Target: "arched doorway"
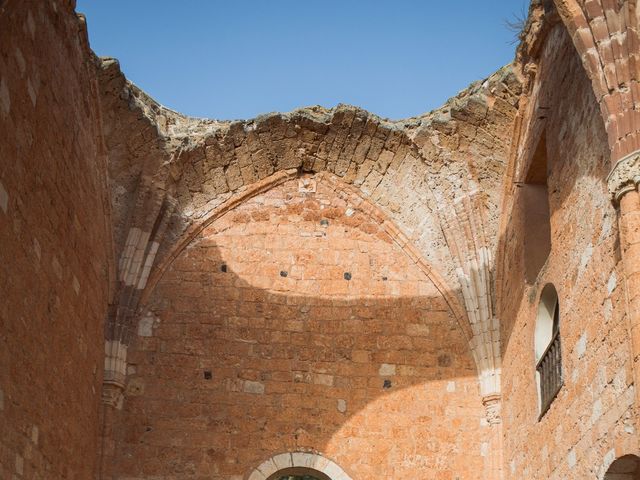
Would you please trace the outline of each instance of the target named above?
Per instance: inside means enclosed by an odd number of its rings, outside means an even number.
[[[619,458],[612,463],[604,477],[604,480],[640,480],[640,458],[635,455],[626,455]]]
[[[247,480],[351,480],[351,478],[342,468],[331,460],[319,454],[307,452],[293,452],[289,453],[283,453],[272,457],[262,463],[249,474]]]
[[[268,480],[333,480],[323,473],[313,469],[305,468],[299,468],[295,467],[281,470],[270,476]]]

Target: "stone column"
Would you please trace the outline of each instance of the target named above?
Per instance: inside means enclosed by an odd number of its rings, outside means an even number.
[[[488,478],[495,480],[503,480],[503,432],[501,416],[501,394],[494,394],[483,397],[482,402],[486,410],[486,419],[489,425],[490,430],[488,438],[488,449],[487,453],[489,469],[488,472]]]
[[[108,465],[112,462],[115,455],[115,440],[113,434],[113,429],[116,411],[122,408],[126,376],[126,368],[127,346],[118,341],[105,341],[105,366],[102,395],[102,420],[99,479],[106,480],[110,478]]]
[[[635,386],[635,402],[636,408],[640,408],[640,248],[640,195],[638,191],[638,184],[640,184],[640,150],[618,160],[607,179],[609,191],[614,203],[618,207],[619,216],[620,245],[625,274],[625,281],[628,323],[631,340],[632,362],[633,377]],[[640,427],[638,418],[635,426]]]

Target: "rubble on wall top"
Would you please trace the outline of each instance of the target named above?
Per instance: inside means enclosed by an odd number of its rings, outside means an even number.
[[[389,130],[396,131],[403,131],[408,134],[414,133],[436,122],[448,121],[452,118],[451,113],[469,108],[476,104],[487,104],[489,98],[498,97],[514,103],[520,93],[520,85],[512,65],[505,66],[486,79],[477,81],[448,100],[442,107],[415,117],[398,120],[389,120],[356,106],[341,103],[331,109],[318,105],[302,107],[289,112],[272,112],[259,115],[253,119],[239,120],[219,120],[187,116],[162,105],[125,77],[116,58],[103,57],[96,60],[102,72],[107,72],[111,80],[119,82],[122,89],[121,98],[127,101],[130,109],[137,110],[153,125],[157,128],[158,135],[166,140],[176,140],[188,139],[193,142],[213,137],[217,134],[225,134],[234,128],[242,128],[245,132],[261,128],[274,122],[295,123],[305,121],[320,125],[328,125],[335,121],[335,116],[347,113],[371,120]]]
[[[536,58],[541,45],[551,27],[558,23],[560,19],[553,2],[549,0],[532,0],[530,4],[527,17],[524,21],[521,31],[518,36],[519,42],[516,52],[515,65],[524,66],[532,60]]]

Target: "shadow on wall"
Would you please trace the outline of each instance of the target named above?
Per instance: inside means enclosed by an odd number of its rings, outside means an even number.
[[[628,331],[624,321],[624,296],[621,288],[616,288],[616,270],[621,268],[618,255],[616,213],[607,191],[606,180],[610,167],[608,142],[598,104],[570,37],[562,25],[557,25],[550,33],[542,50],[527,118],[523,118],[523,131],[527,132],[522,143],[510,198],[505,202],[504,223],[501,232],[496,281],[499,317],[502,323],[502,382],[504,430],[504,461],[514,478],[593,478],[597,468],[592,459],[605,458],[610,450],[624,451],[628,442],[636,448],[635,437],[626,433],[630,423],[623,414],[633,401],[629,371]],[[541,296],[547,283],[553,284],[558,295],[559,338],[549,350],[554,367],[561,364],[561,375],[556,375],[550,367],[547,403],[553,401],[541,420],[543,408],[536,382],[535,331]],[[527,209],[526,184],[533,179],[543,183],[548,195],[548,215],[536,215],[539,211]],[[534,255],[535,274],[527,278],[527,256],[536,245],[527,233],[547,229],[550,233],[550,245],[544,245],[542,262]],[[568,461],[557,450],[552,454],[543,449],[532,450],[530,445],[544,445],[549,438],[571,450],[572,460]],[[526,224],[538,218],[548,222],[546,226]],[[545,235],[533,238],[543,245]]]
[[[549,276],[550,265],[547,258],[562,259],[565,273],[572,273],[568,284],[575,285],[585,266],[589,261],[598,246],[608,239],[616,224],[615,213],[606,189],[606,178],[610,168],[608,142],[600,111],[589,80],[566,29],[560,23],[549,35],[545,49],[541,55],[540,78],[535,80],[542,86],[533,98],[526,131],[513,180],[516,188],[509,195],[508,211],[503,214],[508,221],[499,241],[497,285],[498,314],[501,321],[503,354],[507,350],[519,311],[524,302],[537,299]],[[565,258],[568,252],[573,258]]]
[[[303,185],[296,178],[247,201],[211,224],[177,257],[158,284],[139,323],[137,340],[129,351],[129,379],[124,407],[113,428],[116,451],[112,464],[114,476],[164,475],[168,478],[243,478],[263,461],[278,453],[303,450],[323,453],[358,479],[455,476],[472,479],[486,469],[488,429],[479,393],[476,370],[465,339],[441,292],[382,227],[383,218],[369,215],[359,208],[361,200],[337,194],[330,183],[312,181]]]

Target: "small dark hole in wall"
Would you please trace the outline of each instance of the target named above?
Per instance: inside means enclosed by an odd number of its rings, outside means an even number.
[[[388,277],[384,276],[382,278],[383,281],[387,281],[388,279]]]
[[[280,276],[282,277],[286,277],[288,276],[288,272],[286,271],[280,271]]]
[[[204,379],[207,380],[211,380],[212,378],[212,372],[207,370],[208,371],[204,371]]]
[[[224,264],[222,266],[221,264],[220,270],[225,273],[227,272],[227,266],[228,265]]]
[[[383,383],[383,389],[390,389],[392,387],[392,383],[391,380],[386,379]]]
[[[451,366],[452,362],[451,357],[447,354],[442,354],[440,355],[439,355],[437,360],[438,364],[438,366],[443,367],[447,367]]]
[[[352,276],[350,272],[345,272],[344,275],[344,279],[348,281],[352,279]]]
[[[329,221],[327,219],[323,219],[320,221],[320,225],[324,226],[328,226],[329,225]]]

